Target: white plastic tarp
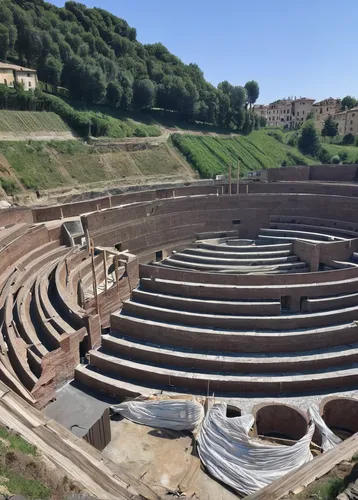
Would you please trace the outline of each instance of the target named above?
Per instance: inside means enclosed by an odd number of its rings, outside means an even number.
[[[119,404],[111,407],[113,411],[134,422],[153,427],[165,428],[175,430],[184,430],[193,431],[202,421],[204,417],[204,409],[202,405],[194,400],[165,399],[161,400],[132,401]]]
[[[323,451],[328,451],[334,448],[343,441],[330,430],[320,415],[319,410],[317,406],[311,406],[308,410],[308,414],[314,423],[322,438],[322,447]]]
[[[254,418],[251,414],[233,418],[226,417],[226,404],[215,404],[207,414],[200,431],[198,438],[198,449],[201,460],[213,476],[243,494],[248,495],[262,488],[286,474],[293,471],[313,459],[310,449],[310,443],[315,429],[314,422],[310,425],[307,434],[292,446],[280,445],[269,445],[249,437],[248,433],[254,422]]]

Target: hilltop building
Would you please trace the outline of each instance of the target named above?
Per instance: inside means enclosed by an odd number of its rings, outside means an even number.
[[[256,105],[252,108],[256,114],[267,119],[267,125],[273,127],[281,127],[290,129],[295,128],[304,122],[311,113],[318,128],[322,130],[325,120],[331,115],[338,124],[339,135],[344,135],[350,133],[354,135],[358,135],[358,106],[350,110],[341,111],[341,99],[331,97],[315,103],[314,99],[303,97],[299,98],[291,98],[278,100],[268,105]]]
[[[312,110],[314,114],[314,118],[319,128],[322,129],[325,120],[331,115],[331,116],[335,115],[339,113],[341,109],[341,100],[331,97],[324,100],[317,102],[313,104]]]
[[[0,84],[6,85],[9,87],[14,87],[15,83],[22,84],[25,90],[33,90],[37,87],[38,83],[37,73],[36,70],[8,63],[0,62]]]
[[[358,106],[349,110],[342,111],[332,115],[334,120],[338,123],[338,131],[339,135],[345,135],[349,133],[354,135],[358,135]]]
[[[315,100],[307,97],[299,97],[301,98],[279,100],[272,103],[267,106],[261,105],[254,106],[254,112],[266,118],[268,126],[290,128],[295,128],[300,123],[304,121],[312,110],[312,107]]]

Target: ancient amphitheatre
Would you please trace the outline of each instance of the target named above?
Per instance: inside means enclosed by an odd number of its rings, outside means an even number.
[[[1,377],[0,422],[9,426],[38,447],[96,498],[161,498],[153,485],[124,471],[83,440],[57,423],[73,404],[73,419],[79,418],[68,386],[99,401],[119,401],[140,396],[187,394],[227,402],[234,415],[253,412],[256,419],[255,433],[262,436],[274,436],[297,442],[307,431],[309,421],[305,408],[315,401],[328,427],[345,439],[358,431],[358,323],[358,208],[357,165],[335,166],[320,165],[267,170],[256,181],[207,181],[150,190],[140,190],[76,203],[34,208],[12,208],[1,211]],[[90,430],[99,418],[89,411],[86,419],[86,440],[96,444]],[[358,447],[354,437],[341,444],[352,447],[336,454],[342,458]],[[110,438],[101,436],[103,449]]]

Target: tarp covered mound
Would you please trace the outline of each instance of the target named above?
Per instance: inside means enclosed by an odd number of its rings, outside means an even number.
[[[309,426],[307,434],[292,446],[266,444],[248,436],[249,431],[254,424],[254,418],[251,414],[233,418],[226,417],[226,404],[215,404],[207,414],[202,426],[198,439],[200,458],[211,474],[219,480],[245,495],[250,494],[262,488],[286,474],[293,471],[313,458],[309,448],[315,428],[314,422]]]
[[[133,401],[123,403],[110,407],[113,411],[134,422],[148,426],[178,430],[198,431],[198,451],[202,462],[213,476],[236,490],[241,494],[248,495],[264,487],[284,475],[292,472],[313,458],[309,448],[316,426],[322,437],[322,447],[324,451],[332,449],[341,441],[327,426],[321,417],[318,408],[312,407],[307,409],[310,421],[306,435],[292,446],[269,444],[257,438],[249,438],[249,432],[254,424],[254,417],[250,414],[232,418],[226,417],[227,407],[225,403],[215,404],[208,412],[205,418],[203,405],[194,400],[186,399],[161,399],[157,400]]]
[[[163,400],[131,401],[122,403],[111,407],[112,411],[120,414],[124,417],[134,422],[153,427],[165,428],[175,430],[184,430],[193,431],[204,420],[204,409],[202,405],[195,400],[165,399]]]

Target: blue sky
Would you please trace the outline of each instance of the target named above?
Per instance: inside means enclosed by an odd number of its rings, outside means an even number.
[[[129,24],[137,29],[137,39],[143,43],[161,42],[173,53],[187,63],[195,61],[204,72],[206,79],[215,85],[226,79],[236,85],[243,85],[247,80],[256,79],[260,86],[260,104],[291,95],[322,99],[329,96],[340,97],[349,94],[358,96],[357,32],[358,0],[238,0],[227,0],[223,2],[216,0],[80,0],[89,7],[98,6],[126,20]],[[54,5],[64,6],[64,0],[53,0]]]

